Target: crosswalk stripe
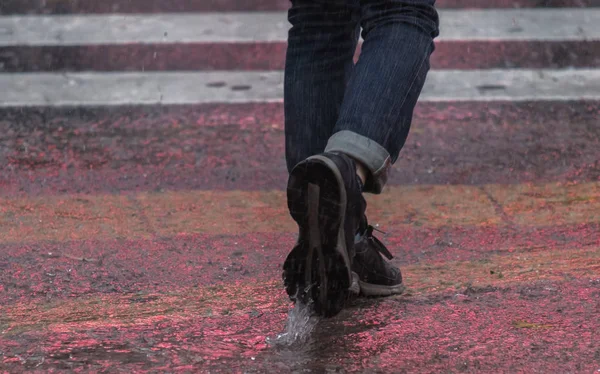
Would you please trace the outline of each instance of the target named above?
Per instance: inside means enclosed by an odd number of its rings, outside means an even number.
[[[230,13],[168,14],[142,15],[88,15],[66,16],[10,16],[0,17],[0,46],[57,46],[153,43],[158,44],[183,43],[234,43],[285,42],[289,26],[285,12],[240,12]],[[562,41],[587,41],[600,39],[600,9],[589,9],[570,8],[566,9],[502,9],[480,10],[440,10],[441,21],[439,42],[448,41],[497,41],[501,40]]]
[[[239,234],[251,232],[295,232],[297,228],[286,210],[284,191],[182,191],[161,193],[144,193],[130,196],[110,195],[71,195],[36,198],[0,199],[0,244],[38,241],[42,240],[59,241],[125,238],[130,239],[150,238],[154,236],[171,237],[181,234]],[[600,222],[600,183],[591,182],[574,185],[555,184],[539,185],[437,186],[391,187],[381,196],[368,196],[369,214],[377,219],[374,223],[387,227],[503,226],[509,224],[524,226],[568,225]],[[496,204],[502,207],[503,212],[499,212]]]
[[[290,0],[172,0],[168,1],[160,0],[107,0],[101,1],[85,0],[81,1],[67,0],[4,0],[0,4],[0,14],[100,14],[113,13],[128,14],[143,13],[200,12],[207,12],[264,11],[287,10],[290,5]],[[531,0],[436,0],[436,7],[453,9],[470,8],[480,9],[491,8],[536,8],[551,7],[555,8],[576,7],[600,7],[599,0],[553,0],[549,1]]]
[[[48,72],[67,71],[71,72],[106,71],[191,71],[246,70],[259,71],[284,69],[287,43],[276,43],[204,43],[182,44],[124,44],[120,45],[32,47],[24,46],[0,47],[0,72],[10,73],[29,72]],[[476,41],[456,41],[438,42],[431,58],[431,69],[463,69],[526,68],[587,68],[600,66],[600,40],[594,41],[543,42],[535,41],[504,41],[498,42]],[[360,45],[355,56],[360,54]]]
[[[0,107],[63,106],[165,105],[219,103],[258,103],[279,102],[283,101],[283,73],[279,71],[257,72],[228,71],[221,72],[69,73],[0,74],[0,86],[4,88],[0,95]],[[431,71],[420,98],[421,102],[492,101],[559,101],[600,100],[600,69],[537,70],[511,69],[507,70],[449,70]]]

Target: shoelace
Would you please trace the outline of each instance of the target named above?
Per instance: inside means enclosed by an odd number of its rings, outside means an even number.
[[[372,240],[375,245],[375,249],[389,260],[393,260],[393,256],[385,246],[378,238],[373,235],[373,231],[377,231],[384,234],[384,232],[370,225],[368,225],[366,231],[366,236],[367,238]]]

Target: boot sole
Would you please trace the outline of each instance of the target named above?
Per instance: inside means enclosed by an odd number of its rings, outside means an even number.
[[[291,174],[287,189],[288,205],[291,216],[298,224],[300,233],[297,245],[288,256],[284,264],[284,281],[288,295],[294,300],[299,300],[306,303],[312,301],[316,313],[330,318],[340,312],[347,298],[352,281],[351,266],[346,246],[344,226],[347,201],[345,188],[342,176],[334,162],[323,156],[313,156],[303,163],[295,167]]]
[[[358,280],[358,286],[360,289],[360,294],[364,296],[371,297],[382,297],[402,294],[407,288],[402,284],[392,286],[388,286],[372,284],[368,283]]]

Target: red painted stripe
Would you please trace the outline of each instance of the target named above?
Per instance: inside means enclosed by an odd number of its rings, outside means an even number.
[[[3,0],[0,9],[0,14],[48,14],[107,13],[149,13],[194,12],[260,11],[287,10],[290,4],[289,0],[173,0],[169,1],[161,0],[106,0],[101,2],[92,0],[56,0],[52,1],[40,0]],[[596,0],[489,0],[485,1],[477,0],[437,0],[436,4],[440,8],[513,8],[580,7],[599,7],[600,3]]]
[[[312,371],[320,372],[334,368],[351,372],[440,372],[445,371],[503,372],[593,372],[597,370],[598,347],[595,332],[600,329],[597,300],[600,293],[600,281],[570,280],[559,282],[540,281],[506,287],[480,286],[464,287],[451,292],[377,300],[361,300],[334,319],[320,321],[308,343],[287,347],[269,347],[264,339],[283,331],[289,304],[283,302],[283,296],[272,289],[244,283],[216,292],[207,299],[192,291],[175,302],[164,295],[131,295],[127,298],[98,300],[94,309],[80,307],[76,302],[42,307],[19,305],[19,310],[30,320],[32,311],[47,316],[43,324],[33,325],[20,324],[4,333],[0,343],[3,368],[16,373],[28,367],[43,371],[62,371],[69,369],[136,372],[141,371],[280,372]],[[209,312],[201,306],[211,305]]]
[[[5,134],[0,140],[0,195],[83,193],[196,189],[224,189],[229,190],[284,189],[287,177],[284,159],[283,113],[281,104],[245,104],[133,108],[25,109],[0,109]],[[600,128],[596,125],[600,102],[539,103],[478,103],[420,104],[416,111],[413,129],[390,180],[391,185],[418,184],[469,184],[571,181],[600,181],[600,163],[597,152],[600,142]],[[44,128],[44,137],[39,137],[38,128]]]
[[[185,70],[278,70],[284,68],[286,47],[286,43],[265,43],[243,44],[216,43],[211,44],[123,45],[52,47],[0,47],[0,71],[7,72],[98,71],[162,71]],[[489,42],[438,42],[431,60],[433,69],[535,68],[596,67],[600,66],[600,41],[535,42],[531,41]]]
[[[296,241],[296,233],[250,233],[241,235],[183,235],[171,238],[160,238],[153,240],[138,240],[76,241],[61,243],[40,242],[27,244],[0,245],[0,283],[3,287],[0,297],[0,305],[19,300],[37,300],[109,293],[168,292],[191,287],[250,282],[280,281],[281,263]],[[516,226],[505,227],[418,227],[404,228],[382,227],[388,235],[379,235],[397,257],[392,262],[402,267],[417,266],[411,271],[416,278],[416,269],[455,261],[484,263],[494,256],[522,257],[543,255],[545,251],[564,252],[566,257],[569,251],[600,245],[600,222],[574,225],[529,227]]]

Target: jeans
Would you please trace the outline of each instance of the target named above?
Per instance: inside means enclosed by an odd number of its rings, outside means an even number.
[[[430,67],[429,58],[434,49],[433,39],[438,35],[439,19],[434,6],[435,0],[293,0],[287,17],[292,26],[289,32],[285,71],[284,91],[286,160],[289,172],[299,162],[310,156],[326,151],[343,152],[363,164],[370,171],[365,187],[365,192],[380,193],[387,180],[390,167],[396,161],[408,135],[415,106]],[[356,65],[353,60],[361,28],[364,41],[360,57]]]

